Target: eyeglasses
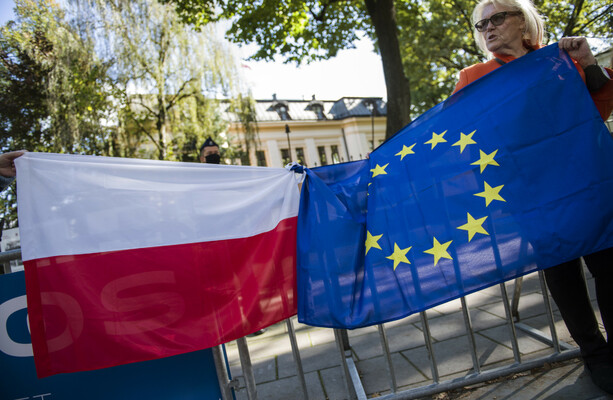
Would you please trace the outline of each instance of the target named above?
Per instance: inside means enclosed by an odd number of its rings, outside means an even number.
[[[516,15],[522,15],[522,12],[518,11],[503,11],[505,12],[500,12],[492,15],[490,18],[481,20],[474,25],[478,32],[482,32],[486,31],[489,22],[491,22],[493,26],[499,26],[504,23],[507,15],[511,16]]]

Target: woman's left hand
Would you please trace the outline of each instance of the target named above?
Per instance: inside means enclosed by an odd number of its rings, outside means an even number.
[[[559,48],[567,51],[570,57],[577,61],[580,65],[583,68],[596,63],[596,60],[592,53],[588,43],[585,37],[564,37],[558,42]]]
[[[16,173],[14,162],[15,159],[19,157],[26,152],[22,150],[20,151],[16,151],[0,154],[0,175],[6,177],[15,177]]]

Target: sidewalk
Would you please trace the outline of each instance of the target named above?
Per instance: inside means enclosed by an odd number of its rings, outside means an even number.
[[[451,399],[473,400],[484,399],[612,399],[594,385],[586,373],[580,360],[573,359],[491,381],[425,398],[438,400]],[[268,328],[263,335],[247,338],[259,400],[302,399],[302,388],[297,375],[285,321]],[[298,323],[294,316],[293,320],[310,399],[347,400],[347,391],[341,367],[341,358],[335,342],[333,330],[308,326]],[[474,332],[479,362],[482,371],[512,364],[514,359],[509,328],[506,322],[500,287],[495,286],[466,297]],[[471,374],[473,365],[459,299],[430,309],[427,313],[440,382]],[[432,384],[432,375],[419,315],[413,315],[404,319],[385,324],[398,391]],[[347,332],[352,352],[366,394],[369,399],[390,393],[390,376],[383,352],[377,327],[368,327]],[[549,330],[537,273],[524,277],[519,308],[520,322],[549,334]],[[551,354],[552,348],[517,329],[521,362]],[[248,399],[235,341],[226,345],[233,377],[238,377],[241,388],[237,392],[237,400]],[[553,302],[555,326],[560,340],[575,346]],[[514,281],[506,284],[509,297],[512,297]],[[588,280],[591,297],[595,299],[591,276]]]

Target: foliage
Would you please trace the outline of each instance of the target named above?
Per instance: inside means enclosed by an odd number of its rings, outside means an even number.
[[[115,93],[121,111],[118,116],[121,129],[116,136],[116,142],[128,140],[146,145],[126,155],[175,160],[193,160],[197,154],[193,145],[208,135],[215,135],[224,128],[216,115],[217,111],[204,97],[214,98],[220,95],[230,96],[236,74],[234,67],[236,63],[221,40],[217,39],[213,25],[197,32],[179,22],[173,7],[152,1],[142,0],[127,3],[121,0],[109,1],[102,0],[88,1],[77,1],[79,29],[96,43],[102,58],[113,62],[111,72]],[[207,119],[216,123],[206,123]]]
[[[0,151],[27,149],[31,151],[43,151],[97,154],[105,154],[105,142],[110,130],[101,122],[106,118],[109,105],[104,89],[106,66],[95,58],[91,44],[81,39],[71,27],[63,21],[63,13],[53,2],[46,0],[17,0],[15,10],[16,19],[0,28]],[[0,194],[0,215],[5,219],[7,226],[13,226],[17,219],[14,187]]]
[[[403,53],[403,64],[411,80],[413,107],[413,114],[418,115],[432,107],[453,92],[458,71],[484,59],[475,42],[472,30],[471,15],[474,1],[466,0],[446,0],[440,1],[406,0],[397,4],[398,22],[401,27],[400,40]]]
[[[364,31],[370,28],[366,11],[363,2],[358,0],[320,2],[316,0],[301,1],[297,0],[281,0],[252,2],[240,0],[179,0],[166,2],[176,3],[178,13],[185,22],[201,27],[211,22],[230,18],[234,23],[227,32],[227,38],[236,43],[257,43],[260,47],[252,57],[256,60],[274,60],[277,55],[282,56],[286,62],[302,63],[334,57],[339,50],[352,47],[358,36],[358,31]]]
[[[102,141],[106,135],[106,128],[99,122],[104,119],[109,105],[103,89],[106,66],[94,58],[92,44],[82,40],[62,19],[62,12],[55,4],[47,0],[17,0],[15,9],[16,19],[0,29],[0,84],[2,88],[0,95],[0,127],[2,134],[1,150],[22,148],[62,152],[97,154],[103,153]]]
[[[564,0],[560,1],[546,0],[535,0],[535,4],[547,19],[547,43],[552,43],[566,36],[581,36],[596,37],[610,41],[613,40],[613,4],[607,0]]]
[[[334,57],[342,49],[351,48],[360,35],[368,35],[376,41],[382,60],[387,89],[388,107],[387,130],[386,135],[389,137],[409,122],[410,93],[402,65],[398,43],[393,0],[269,0],[256,2],[241,0],[159,0],[165,3],[173,3],[184,22],[202,27],[211,22],[227,18],[233,22],[226,34],[229,39],[237,43],[256,43],[259,47],[252,58],[258,60],[272,60],[279,56],[286,62],[302,63]]]

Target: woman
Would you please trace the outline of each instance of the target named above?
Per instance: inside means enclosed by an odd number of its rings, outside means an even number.
[[[493,59],[485,63],[476,64],[461,71],[459,80],[454,92],[504,64],[513,60],[541,47],[544,33],[543,20],[529,0],[481,0],[473,12],[473,20],[475,24],[475,36],[478,47]],[[601,68],[598,64],[590,49],[586,39],[582,37],[569,37],[560,39],[558,44],[560,48],[566,50],[574,61],[580,74],[585,81],[603,120],[607,119],[613,109],[613,70]]]
[[[598,303],[608,339],[608,344],[601,333],[587,293],[582,271],[581,259],[577,259],[545,270],[546,281],[571,335],[580,347],[582,357],[594,383],[606,392],[613,394],[613,264],[613,248],[583,257],[595,280]],[[492,59],[487,62],[476,64],[461,71],[459,80],[454,92],[460,89],[499,67],[541,47],[544,31],[542,18],[530,0],[480,0],[473,13],[473,19],[477,44]],[[569,37],[560,39],[558,44],[560,48],[566,50],[578,69],[603,120],[607,119],[613,109],[613,71],[599,67],[584,37]]]

